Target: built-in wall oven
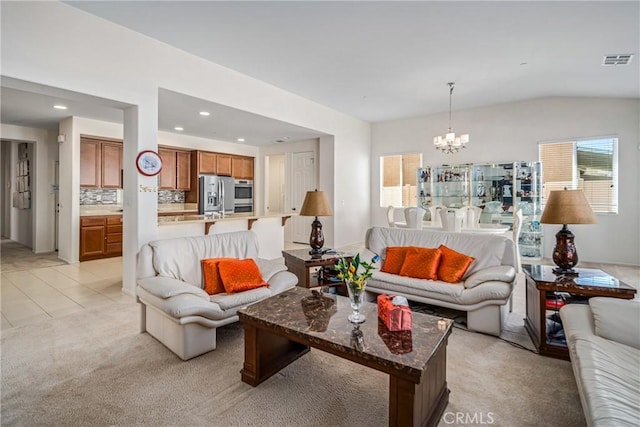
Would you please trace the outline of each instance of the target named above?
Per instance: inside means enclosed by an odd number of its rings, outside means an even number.
[[[249,213],[253,212],[253,180],[243,180],[235,179],[235,196],[234,213]]]

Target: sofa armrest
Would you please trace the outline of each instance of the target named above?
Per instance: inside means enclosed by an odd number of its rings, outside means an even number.
[[[510,283],[514,281],[515,277],[515,269],[511,266],[502,265],[500,266],[495,266],[486,268],[478,271],[470,275],[464,282],[464,287],[468,289],[488,281],[500,281]]]
[[[165,299],[170,298],[177,295],[186,294],[194,295],[203,299],[209,301],[209,296],[206,291],[198,287],[176,279],[163,276],[156,276],[137,280],[138,286],[139,286],[154,296]]]
[[[288,271],[280,271],[272,276],[267,282],[272,295],[275,295],[294,287],[298,283],[298,279],[296,275]]]
[[[279,272],[283,271],[287,271],[287,267],[283,263],[275,261],[258,258],[255,259],[255,261],[259,269],[263,279],[268,282],[269,282],[272,277]]]

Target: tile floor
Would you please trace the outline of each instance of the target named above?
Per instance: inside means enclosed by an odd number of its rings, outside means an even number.
[[[122,292],[122,261],[121,256],[102,260],[90,261],[72,265],[67,264],[52,266],[39,267],[36,262],[32,263],[32,268],[5,272],[3,265],[0,281],[0,309],[2,330],[27,324],[46,320],[102,305],[127,302],[133,302],[134,298]]]

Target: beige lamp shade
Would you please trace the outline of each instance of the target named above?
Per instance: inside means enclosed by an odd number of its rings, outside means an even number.
[[[551,191],[541,218],[540,222],[547,224],[592,224],[597,222],[591,207],[582,190],[560,190],[558,191]]]
[[[324,191],[315,190],[307,192],[299,214],[302,216],[332,216],[332,211],[327,197]]]

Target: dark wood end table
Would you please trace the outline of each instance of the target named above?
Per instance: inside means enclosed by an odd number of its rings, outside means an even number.
[[[295,249],[293,250],[286,250],[282,251],[285,263],[289,271],[298,277],[298,287],[309,288],[323,286],[335,286],[342,295],[346,295],[346,288],[343,282],[334,280],[323,274],[323,268],[334,266],[341,257],[350,262],[353,256],[351,254],[337,253],[333,254],[313,255],[309,255],[309,249]]]
[[[596,269],[577,268],[578,275],[556,275],[553,271],[554,266],[526,264],[522,266],[526,280],[526,316],[524,326],[540,355],[569,360],[569,353],[565,341],[555,339],[547,332],[547,316],[556,316],[560,308],[547,309],[546,303],[548,298],[556,298],[556,292],[569,293],[575,302],[587,303],[589,297],[598,296],[628,299],[633,299],[637,292],[635,288],[600,270]]]

